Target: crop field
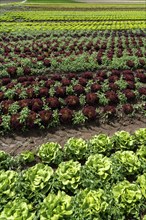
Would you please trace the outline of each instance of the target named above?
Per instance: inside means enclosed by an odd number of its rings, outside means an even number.
[[[146,39],[146,19],[145,6],[142,1],[138,3],[114,4],[68,3],[73,1],[67,0],[68,4],[46,1],[31,1],[11,3],[1,3],[0,8],[0,143],[0,199],[0,220],[118,220],[146,220]]]

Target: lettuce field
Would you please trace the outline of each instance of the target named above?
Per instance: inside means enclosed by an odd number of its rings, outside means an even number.
[[[0,150],[0,191],[1,199],[0,204],[1,210],[0,219],[27,219],[31,220],[38,219],[44,220],[45,219],[106,219],[145,219],[146,201],[146,129],[139,129],[132,135],[124,131],[117,132],[111,137],[104,134],[95,135],[91,139],[87,141],[81,138],[70,138],[65,144],[63,148],[57,143],[53,142],[49,142],[41,145],[35,153],[28,151],[14,157]]]
[[[146,39],[146,26],[145,7],[143,3],[133,4],[109,4],[73,3],[63,4],[32,3],[28,1],[0,5],[0,140],[0,220],[110,220],[146,220]],[[63,144],[58,142],[57,132],[56,140],[52,139],[53,135],[56,131],[60,131],[60,138],[65,140]],[[29,137],[31,146],[24,151],[25,137]],[[100,128],[106,128],[106,124],[111,126],[112,133],[109,131],[101,132]],[[88,128],[83,139],[81,132],[78,133],[81,129]],[[42,139],[40,144],[34,140],[35,135]],[[40,132],[47,134],[48,140],[44,139]],[[122,129],[127,120],[127,131]],[[97,134],[90,137],[96,128]]]

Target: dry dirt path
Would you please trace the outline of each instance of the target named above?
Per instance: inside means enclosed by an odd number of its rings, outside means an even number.
[[[17,134],[13,134],[11,133],[3,137],[0,137],[0,150],[3,150],[13,155],[16,155],[22,152],[22,151],[29,150],[35,151],[38,146],[44,143],[54,141],[52,142],[57,142],[63,146],[68,139],[72,137],[77,137],[77,138],[81,137],[85,139],[88,139],[95,135],[100,133],[104,133],[111,136],[112,135],[117,131],[125,130],[131,133],[140,128],[146,128],[146,118],[142,118],[130,120],[127,120],[125,117],[125,120],[120,122],[116,122],[112,124],[93,125],[93,123],[90,127],[90,125],[81,127],[60,127],[56,129],[51,129],[47,131],[45,130],[42,131],[38,130],[34,130],[34,131]]]

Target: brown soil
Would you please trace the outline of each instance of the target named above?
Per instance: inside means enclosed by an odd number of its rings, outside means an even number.
[[[26,150],[36,151],[36,150],[40,145],[44,143],[53,141],[54,142],[58,142],[62,147],[68,139],[72,137],[77,137],[77,138],[81,137],[85,139],[88,139],[95,135],[100,133],[104,133],[110,136],[114,134],[117,131],[125,130],[131,133],[140,128],[146,128],[146,118],[142,117],[135,119],[126,118],[118,122],[114,122],[102,124],[101,125],[93,123],[85,126],[80,127],[70,126],[62,126],[56,129],[42,130],[35,130],[27,132],[19,133],[11,133],[6,135],[2,137],[0,137],[0,150],[4,150],[4,151],[9,153],[12,155],[16,155]]]

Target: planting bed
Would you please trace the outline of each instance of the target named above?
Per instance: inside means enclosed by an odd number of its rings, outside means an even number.
[[[20,6],[16,4],[12,6],[2,6],[0,39],[0,199],[0,220],[18,219],[29,220],[57,220],[61,219],[76,220],[146,220],[146,88],[146,48],[145,39],[146,35],[145,16],[144,11],[138,12],[142,6],[135,6],[127,5],[127,10],[124,5],[120,11],[117,5],[109,6],[80,4],[60,5],[28,5]]]
[[[107,119],[111,119],[115,117],[120,118],[126,115],[135,115],[139,113],[145,117],[146,85],[146,73],[145,69],[146,63],[144,44],[145,31],[110,31],[91,32],[81,31],[75,32],[43,33],[31,35],[29,34],[21,35],[11,34],[7,35],[2,33],[1,36],[2,41],[1,46],[1,50],[4,55],[0,57],[2,65],[1,67],[0,92],[1,109],[0,110],[0,128],[1,132],[6,132],[12,130],[39,128],[47,128],[59,126],[61,124],[71,124],[78,125],[83,124],[87,121],[96,121],[99,123]]]
[[[42,219],[77,219],[120,219],[145,219],[146,215],[146,157],[145,153],[146,139],[146,129],[139,129],[131,135],[128,132],[122,131],[114,133],[112,137],[102,134],[96,135],[92,137],[87,141],[81,138],[72,138],[68,139],[62,148],[58,143],[52,142],[43,144],[33,153],[29,151],[25,152],[13,157],[3,151],[0,151],[0,194],[1,198],[0,205],[0,219],[18,218],[23,219]]]

